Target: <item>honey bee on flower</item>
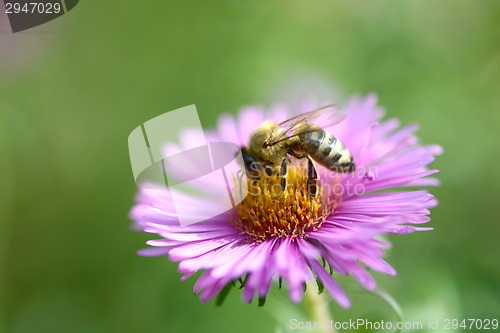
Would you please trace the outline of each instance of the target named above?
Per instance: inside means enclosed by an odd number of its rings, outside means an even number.
[[[207,301],[235,282],[242,284],[244,302],[251,302],[256,295],[263,302],[274,281],[286,284],[292,302],[299,302],[303,298],[304,284],[317,280],[342,307],[350,307],[350,300],[335,279],[334,274],[351,275],[367,290],[377,289],[375,281],[367,269],[386,274],[395,275],[395,271],[384,259],[384,249],[391,245],[379,237],[386,234],[405,234],[415,231],[432,229],[417,226],[430,221],[429,209],[437,205],[435,198],[425,190],[411,190],[412,186],[437,185],[438,181],[430,176],[438,171],[427,167],[442,150],[436,145],[420,145],[414,134],[416,125],[400,128],[397,119],[382,121],[383,111],[376,106],[376,97],[372,95],[362,99],[352,99],[340,112],[323,109],[305,108],[298,114],[292,114],[282,107],[269,110],[246,108],[236,118],[226,114],[219,118],[217,130],[207,134],[214,141],[232,142],[242,147],[242,153],[248,177],[249,193],[237,207],[207,221],[187,226],[180,226],[169,190],[141,188],[131,215],[139,229],[158,235],[160,239],[152,240],[147,243],[153,247],[140,251],[142,255],[167,255],[173,261],[178,261],[183,281],[199,271],[203,271],[194,285],[194,293],[200,293],[201,301]],[[206,202],[207,208],[221,204],[218,197]],[[337,191],[350,187],[363,187],[363,192]],[[192,214],[197,214],[206,207],[192,205]],[[361,171],[377,169],[376,175]],[[269,191],[276,186],[280,191]],[[189,197],[184,204],[189,205]]]

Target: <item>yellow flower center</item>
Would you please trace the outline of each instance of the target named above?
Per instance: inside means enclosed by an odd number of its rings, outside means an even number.
[[[307,168],[290,164],[288,168],[286,189],[282,192],[280,183],[281,179],[278,175],[269,176],[265,173],[257,180],[248,179],[248,194],[245,198],[237,207],[238,215],[232,223],[244,234],[248,236],[248,241],[263,241],[270,238],[279,237],[303,237],[306,232],[317,230],[337,206],[337,200],[324,199],[322,188],[319,184],[316,197],[309,197],[307,189]]]

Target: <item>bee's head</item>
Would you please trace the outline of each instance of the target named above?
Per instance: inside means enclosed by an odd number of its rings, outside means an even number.
[[[270,146],[271,139],[273,136],[273,134],[279,126],[275,123],[271,121],[267,121],[261,124],[251,135],[249,145],[251,150],[259,150],[263,148],[266,148]]]
[[[266,121],[254,131],[250,137],[248,148],[248,152],[258,161],[265,164],[276,164],[281,162],[284,157],[285,151],[282,145],[278,145],[273,141],[282,130],[279,125],[271,121]]]

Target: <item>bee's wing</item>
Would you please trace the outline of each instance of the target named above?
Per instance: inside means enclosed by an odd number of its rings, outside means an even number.
[[[332,126],[340,122],[346,118],[346,114],[335,107],[335,105],[328,105],[309,112],[295,116],[286,120],[278,125],[284,130],[274,137],[270,138],[267,145],[270,146],[282,141],[298,135],[313,131],[309,125],[315,125],[321,128],[324,128]]]

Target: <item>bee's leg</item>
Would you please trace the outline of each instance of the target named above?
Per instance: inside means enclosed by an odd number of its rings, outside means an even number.
[[[268,176],[272,176],[273,172],[272,168],[268,165],[264,164],[263,167],[263,168],[265,172]]]
[[[309,198],[311,198],[316,197],[318,190],[318,175],[313,163],[313,162],[310,156],[307,156],[308,160],[308,167],[307,174],[308,178],[307,185],[308,194]]]
[[[287,180],[287,159],[286,157],[282,160],[281,165],[281,182],[280,184],[281,188],[281,192],[285,191],[286,190]]]

